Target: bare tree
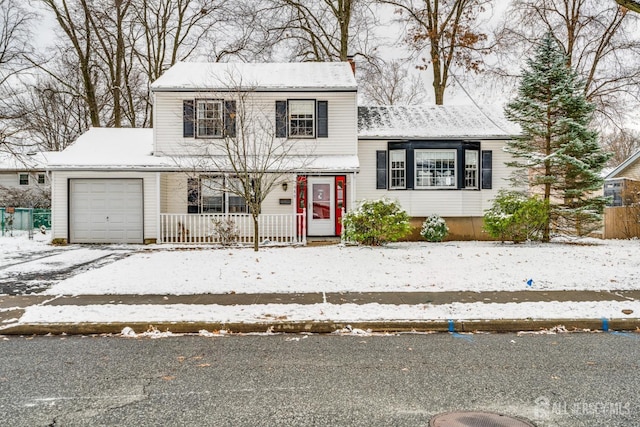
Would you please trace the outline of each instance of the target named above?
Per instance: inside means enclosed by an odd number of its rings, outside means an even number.
[[[291,175],[303,169],[309,162],[311,150],[299,141],[287,138],[276,137],[276,126],[272,116],[273,111],[265,108],[264,103],[256,93],[253,85],[244,83],[235,75],[229,75],[228,91],[224,92],[224,98],[233,100],[224,101],[225,116],[231,118],[230,122],[219,123],[223,137],[196,139],[198,156],[191,157],[192,162],[189,166],[195,176],[206,175],[208,170],[214,175],[225,174],[224,179],[210,180],[205,184],[209,190],[229,193],[242,199],[253,221],[253,234],[254,250],[259,251],[259,218],[264,200],[276,187],[290,179]],[[184,165],[184,158],[176,160]],[[213,95],[207,92],[208,97]]]
[[[585,81],[585,94],[590,102],[594,103],[601,118],[619,122],[619,117],[627,112],[629,103],[635,103],[640,93],[640,34],[638,30],[640,18],[614,3],[583,0],[514,0],[497,35],[501,50],[508,55],[507,67],[520,64],[519,59],[528,54],[545,33],[551,33],[563,49],[567,57],[567,65],[573,67]],[[507,75],[510,70],[503,70]]]
[[[489,47],[483,45],[489,38],[479,27],[480,14],[491,4],[492,0],[378,0],[396,8],[402,22],[407,26],[408,34],[405,40],[416,53],[421,55],[426,51],[428,55],[421,57],[422,63],[419,68],[425,70],[431,67],[435,100],[436,105],[443,105],[445,97],[445,92],[449,82],[450,73],[454,71],[454,67],[459,67],[466,71],[479,72],[483,62],[482,55],[488,52]]]
[[[601,139],[605,148],[613,154],[613,155],[609,162],[609,166],[616,166],[620,164],[640,149],[640,133],[632,130],[623,128],[612,133],[601,135]]]
[[[408,65],[402,61],[397,60],[388,62],[382,61],[372,64],[366,64],[361,68],[363,76],[362,80],[364,83],[360,92],[364,101],[377,105],[394,105],[401,104],[406,105],[423,103],[427,95],[423,80],[420,75],[411,74]]]
[[[17,77],[33,66],[31,58],[33,53],[33,48],[31,44],[30,24],[36,15],[25,9],[17,0],[0,0],[0,151],[14,151],[22,144],[20,136],[22,130],[15,124],[14,120],[20,117],[13,105],[13,98],[20,95],[23,90],[23,85]]]
[[[321,0],[317,1],[305,0],[270,0],[274,17],[280,23],[271,27],[271,31],[281,35],[282,40],[288,44],[293,58],[300,61],[346,61],[349,56],[358,56],[367,57],[374,56],[374,48],[368,47],[368,43],[373,35],[370,30],[376,21],[375,14],[370,7],[371,1],[361,0]]]

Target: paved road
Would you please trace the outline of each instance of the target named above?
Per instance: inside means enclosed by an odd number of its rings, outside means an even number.
[[[318,335],[232,336],[213,338],[190,336],[157,339],[101,337],[0,337],[0,424],[15,426],[156,426],[161,425],[232,426],[316,425],[321,426],[425,426],[433,415],[451,410],[488,410],[529,419],[539,426],[640,426],[640,334],[583,333],[554,335],[485,334],[473,335],[327,336]]]

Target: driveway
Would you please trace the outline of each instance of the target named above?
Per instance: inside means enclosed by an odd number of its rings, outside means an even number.
[[[86,271],[104,266],[118,260],[125,258],[134,253],[144,250],[143,246],[94,246],[73,245],[65,247],[42,246],[36,249],[32,247],[14,247],[4,251],[0,260],[0,295],[26,295],[42,292],[58,282]]]

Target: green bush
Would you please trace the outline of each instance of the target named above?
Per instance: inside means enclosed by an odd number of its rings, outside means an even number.
[[[430,242],[440,242],[444,240],[448,234],[449,230],[444,219],[436,214],[427,217],[422,226],[420,235]]]
[[[537,197],[528,197],[522,193],[510,191],[501,191],[493,202],[492,207],[484,213],[484,229],[491,237],[505,241],[521,242],[528,240],[541,240],[543,231],[548,217],[548,205],[542,200]]]
[[[346,239],[362,244],[373,246],[378,246],[401,239],[409,234],[411,230],[409,223],[409,218],[406,212],[402,210],[398,203],[384,199],[373,201],[364,201],[356,210],[346,213],[342,220]]]

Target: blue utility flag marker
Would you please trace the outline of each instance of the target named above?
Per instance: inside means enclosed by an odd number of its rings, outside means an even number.
[[[454,323],[454,321],[453,320],[449,320],[448,323],[448,331],[451,333],[455,332]]]
[[[448,320],[448,330],[451,335],[455,338],[460,338],[472,343],[474,342],[472,336],[463,335],[456,332],[455,333],[454,321],[452,320]]]
[[[532,286],[534,282],[533,279],[529,279],[530,280],[527,280],[526,284],[528,284],[526,285],[530,287]]]
[[[604,318],[602,318],[602,329],[604,332],[608,332],[609,330],[609,324],[608,319]]]

